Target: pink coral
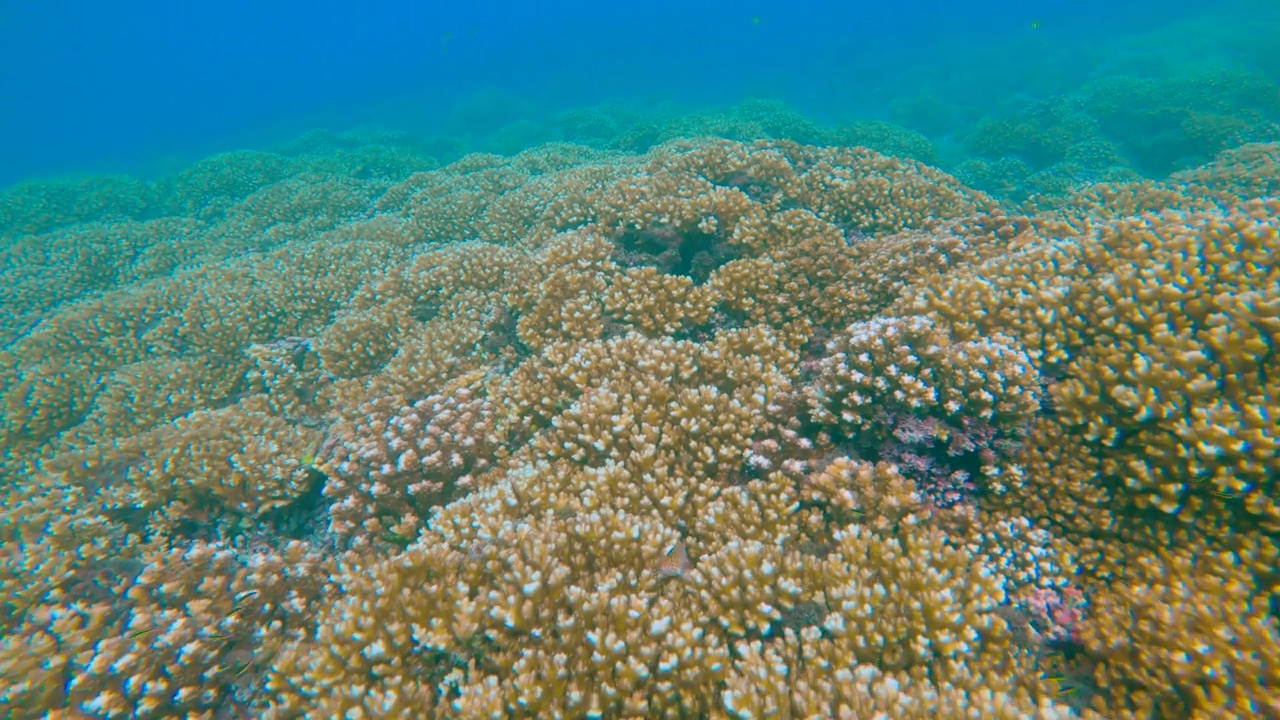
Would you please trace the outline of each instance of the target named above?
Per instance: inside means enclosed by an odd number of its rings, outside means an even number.
[[[978,488],[973,480],[973,473],[1010,455],[1017,446],[1016,441],[1000,436],[990,424],[970,418],[961,418],[958,427],[932,417],[898,416],[880,411],[878,415],[886,427],[892,427],[891,439],[868,452],[881,459],[896,463],[903,475],[914,479],[922,495],[933,506],[945,508],[970,500]]]
[[[1038,588],[1032,591],[1026,600],[1027,606],[1032,618],[1032,625],[1049,643],[1077,643],[1077,633],[1080,623],[1084,618],[1088,602],[1080,589],[1069,586],[1061,588]]]

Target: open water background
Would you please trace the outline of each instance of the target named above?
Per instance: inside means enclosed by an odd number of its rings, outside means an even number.
[[[243,148],[267,148],[311,130],[368,127],[406,131],[417,137],[450,137],[456,149],[507,152],[567,135],[560,117],[568,109],[610,107],[615,114],[708,112],[751,100],[773,100],[820,123],[886,119],[928,135],[945,161],[972,151],[963,141],[980,121],[1046,98],[1062,97],[1111,76],[1167,79],[1226,69],[1276,81],[1280,76],[1280,4],[1269,0],[1177,2],[1146,0],[824,2],[800,1],[434,3],[228,0],[216,3],[179,3],[139,0],[103,2],[0,3],[0,183],[78,173],[127,173],[148,177],[171,173],[210,153]],[[921,118],[921,101],[935,112]]]

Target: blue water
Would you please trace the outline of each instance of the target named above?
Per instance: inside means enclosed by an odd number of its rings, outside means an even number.
[[[1188,22],[1219,38],[1199,47],[1194,62],[1252,67],[1275,78],[1280,64],[1262,48],[1277,34],[1273,2],[1007,1],[851,3],[758,1],[754,2],[539,3],[269,2],[168,3],[133,0],[110,3],[57,1],[0,5],[0,184],[67,173],[125,172],[149,176],[174,170],[215,151],[271,145],[312,129],[373,125],[425,135],[445,133],[477,141],[515,123],[536,124],[529,141],[555,139],[554,117],[565,109],[623,100],[690,111],[727,106],[748,98],[781,100],[817,120],[886,118],[893,101],[925,91],[966,105],[970,114],[1018,99],[1071,92],[1089,80],[1110,73],[1160,75],[1192,60],[1178,49],[1150,41],[1167,28],[1183,38]],[[964,128],[922,128],[943,140]]]

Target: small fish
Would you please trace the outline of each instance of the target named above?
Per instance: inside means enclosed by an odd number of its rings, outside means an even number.
[[[402,548],[406,548],[413,542],[411,539],[391,533],[384,534],[382,539],[387,542]]]
[[[676,543],[659,564],[656,571],[661,579],[675,578],[683,578],[694,568],[689,558],[684,541]]]
[[[227,615],[228,618],[233,618],[248,606],[244,601],[258,594],[258,591],[254,590],[253,591],[249,591],[238,596],[232,609]]]
[[[1040,28],[1040,24],[1038,21],[1034,21],[1030,23],[1030,29],[1034,30],[1038,30]]]
[[[1055,697],[1062,697],[1073,693],[1078,689],[1073,685],[1067,685],[1065,682],[1065,675],[1058,673],[1053,674],[1046,674],[1042,675],[1042,679],[1054,686],[1052,692]]]
[[[758,16],[752,18],[752,23],[755,25],[760,25],[761,23],[761,18]]]

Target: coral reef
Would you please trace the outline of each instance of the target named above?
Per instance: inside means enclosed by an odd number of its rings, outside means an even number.
[[[1158,183],[1131,178],[1057,190],[1015,209],[935,168],[860,147],[817,147],[790,140],[672,140],[655,131],[643,154],[550,143],[509,158],[472,154],[441,168],[409,151],[318,135],[287,152],[221,155],[168,180],[22,186],[4,200],[5,303],[17,311],[0,325],[0,717],[602,717],[1203,718],[1277,716],[1280,418],[1280,208],[1275,144],[1244,145]],[[1101,166],[1115,149],[1083,141],[1054,148],[1052,158]],[[802,138],[816,128],[755,106],[760,132]],[[609,131],[608,119],[578,114],[562,122],[583,138]],[[913,139],[867,125],[867,137],[925,153]]]
[[[1269,143],[1280,139],[1280,93],[1272,79],[1244,69],[1216,69],[1187,74],[1152,77],[1111,73],[1062,94],[1033,100],[1011,101],[993,112],[985,112],[963,133],[965,154],[956,158],[955,175],[975,187],[1018,202],[1038,196],[1070,197],[1071,193],[1098,182],[1116,182],[1142,178],[1161,179],[1175,172],[1187,172],[1247,143]],[[927,97],[898,103],[897,114],[909,127],[928,128],[933,136],[965,126],[952,116],[940,127],[935,114],[959,114],[958,108],[933,108]]]

